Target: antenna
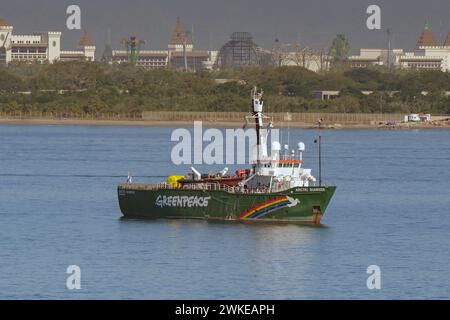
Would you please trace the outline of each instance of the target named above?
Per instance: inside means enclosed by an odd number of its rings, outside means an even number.
[[[321,137],[322,139],[320,132],[320,125],[319,128],[319,186],[322,186],[322,162],[321,145]]]
[[[287,122],[287,145],[290,145],[290,122],[292,119],[292,115],[288,112],[287,111],[285,115],[285,119]]]
[[[213,46],[212,41],[213,43],[213,32],[211,31],[209,31],[209,51],[212,51]]]
[[[315,140],[314,143],[318,143],[319,155],[318,159],[319,163],[319,186],[322,186],[322,161],[321,142],[322,138],[321,136],[321,132],[322,126],[321,128],[322,122],[324,120],[320,119],[318,121],[318,128],[319,132],[318,139]]]
[[[112,45],[111,34],[111,28],[108,28],[107,31],[107,43],[105,44],[109,45]]]
[[[184,33],[182,41],[183,41],[183,49],[184,67],[184,71],[187,72],[188,70],[188,64],[187,53],[187,49],[188,39],[190,32],[189,30],[185,30]]]
[[[288,124],[287,127],[287,144],[289,147],[290,143],[290,123],[289,114],[287,117]]]
[[[391,68],[391,37],[392,33],[390,28],[388,28],[386,32],[387,33],[388,43],[387,61],[389,71]]]
[[[195,41],[194,37],[195,33],[194,30],[194,26],[192,23],[191,28],[191,40],[192,46],[194,49],[195,45]],[[194,54],[192,57],[193,67],[193,71],[196,72],[196,64],[197,60]]]

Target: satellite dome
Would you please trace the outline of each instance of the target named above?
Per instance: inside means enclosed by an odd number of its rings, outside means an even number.
[[[306,151],[305,150],[305,144],[303,142],[299,142],[298,145],[298,150],[302,152]]]

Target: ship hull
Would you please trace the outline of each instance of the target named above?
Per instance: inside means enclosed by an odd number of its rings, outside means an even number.
[[[246,222],[284,222],[306,224],[320,224],[323,215],[336,189],[335,186],[294,188],[279,193],[232,193],[221,190],[152,189],[146,189],[145,186],[127,185],[118,185],[118,198],[121,211],[125,217],[157,219],[191,219],[222,220]]]

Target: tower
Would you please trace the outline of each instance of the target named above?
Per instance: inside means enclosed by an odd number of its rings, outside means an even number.
[[[426,22],[423,30],[422,33],[419,38],[417,44],[417,48],[424,47],[432,47],[437,46],[437,41],[429,27],[428,22]]]
[[[180,17],[177,17],[176,25],[174,30],[169,44],[168,47],[169,52],[176,51],[192,51],[193,49],[193,45],[189,38],[187,33],[183,28],[181,24]]]
[[[107,42],[106,40],[104,51],[101,60],[103,62],[111,63],[112,61],[112,46],[111,33],[111,29],[108,29],[107,36]]]
[[[0,64],[8,64],[11,60],[11,41],[13,29],[13,26],[12,26],[7,22],[4,19],[0,18]]]
[[[61,32],[47,32],[49,33],[42,35],[46,38],[48,47],[47,48],[48,53],[48,58],[49,62],[53,62],[58,60],[60,59],[61,47]]]
[[[95,59],[95,54],[96,48],[90,36],[87,31],[85,31],[79,42],[79,49],[83,50],[84,52],[85,59],[88,61],[94,61]]]

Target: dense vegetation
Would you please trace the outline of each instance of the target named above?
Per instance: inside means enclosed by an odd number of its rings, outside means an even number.
[[[400,70],[390,71],[383,69],[356,69],[336,71],[318,74],[299,67],[262,68],[248,68],[237,71],[204,72],[195,74],[178,72],[169,69],[147,71],[128,65],[109,65],[97,63],[70,62],[45,65],[12,64],[0,68],[0,111],[6,112],[17,111],[27,112],[32,111],[68,113],[133,113],[148,110],[221,111],[248,111],[250,87],[257,85],[265,89],[267,105],[270,111],[315,112],[399,112],[429,112],[435,114],[450,114],[450,101],[444,91],[450,91],[450,74],[436,71],[425,71],[419,72]],[[341,90],[341,97],[328,101],[321,101],[313,98],[313,90]],[[215,79],[229,79],[244,80],[220,83]],[[370,95],[361,95],[361,90],[375,91]],[[388,94],[389,91],[400,91],[394,95]],[[421,91],[429,91],[427,96],[422,95]]]

